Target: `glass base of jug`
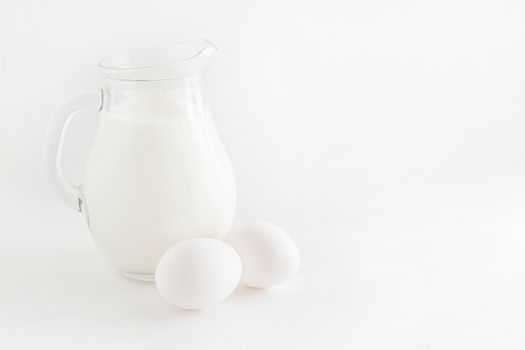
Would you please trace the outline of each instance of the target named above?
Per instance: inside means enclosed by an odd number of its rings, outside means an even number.
[[[123,275],[127,277],[132,279],[144,281],[153,282],[155,281],[155,275],[153,274],[147,274],[133,273],[129,273],[121,272]]]

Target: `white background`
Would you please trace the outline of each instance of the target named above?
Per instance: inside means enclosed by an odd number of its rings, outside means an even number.
[[[391,349],[524,349],[525,339],[525,2],[521,1],[230,1],[0,1],[0,348],[6,349]],[[103,86],[96,66],[101,57],[127,48],[199,38],[211,39],[221,49],[208,74],[208,90],[216,124],[234,165],[239,189],[238,219],[263,219],[284,227],[300,245],[304,264],[295,280],[267,292],[241,288],[222,304],[201,312],[186,312],[167,306],[151,284],[127,280],[114,272],[93,245],[82,216],[63,205],[48,191],[41,170],[41,150],[50,113],[61,98],[76,90]],[[65,168],[73,182],[80,182],[84,161],[96,127],[96,114],[75,121],[66,141]]]

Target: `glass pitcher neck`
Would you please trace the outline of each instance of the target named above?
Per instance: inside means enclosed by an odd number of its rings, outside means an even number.
[[[105,85],[108,90],[119,91],[163,91],[178,90],[193,86],[200,85],[204,77],[203,74],[198,74],[182,78],[162,80],[147,80],[143,81],[121,80],[105,79]]]
[[[217,49],[215,45],[204,39],[126,52],[107,57],[101,61],[99,65],[101,73],[107,84],[104,95],[103,111],[113,113],[128,118],[150,119],[199,116],[205,114],[207,109],[201,91],[201,78],[208,66],[210,58]]]
[[[200,115],[207,109],[202,92],[201,81],[201,76],[194,76],[184,79],[144,82],[116,81],[109,81],[107,87],[104,91],[104,97],[103,110],[107,112],[127,118],[150,119],[162,119],[182,117],[191,117]]]

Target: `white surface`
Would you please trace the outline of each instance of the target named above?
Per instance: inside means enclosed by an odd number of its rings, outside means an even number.
[[[433,1],[302,2],[197,1],[184,4],[171,1],[1,1],[0,6],[0,109],[2,116],[0,131],[0,347],[8,349],[90,349],[95,348],[128,349],[349,349],[522,349],[525,345],[525,137],[525,45],[525,4],[521,1]],[[152,285],[126,280],[112,271],[92,242],[82,218],[53,198],[43,181],[40,159],[43,137],[52,109],[63,96],[78,89],[100,87],[97,59],[123,48],[189,39],[206,36],[221,49],[209,73],[209,90],[217,127],[232,159],[239,186],[239,219],[264,219],[284,228],[297,240],[303,258],[301,269],[293,282],[265,293],[242,288],[220,305],[201,312],[185,312],[166,306]],[[78,181],[94,129],[94,117],[73,124],[64,159],[72,179]]]

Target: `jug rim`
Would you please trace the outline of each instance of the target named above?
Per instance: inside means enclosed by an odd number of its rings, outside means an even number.
[[[103,77],[112,80],[135,81],[155,81],[179,79],[197,75],[205,71],[208,65],[209,59],[218,49],[216,45],[205,39],[193,40],[126,50],[106,56],[99,61],[98,65]]]

